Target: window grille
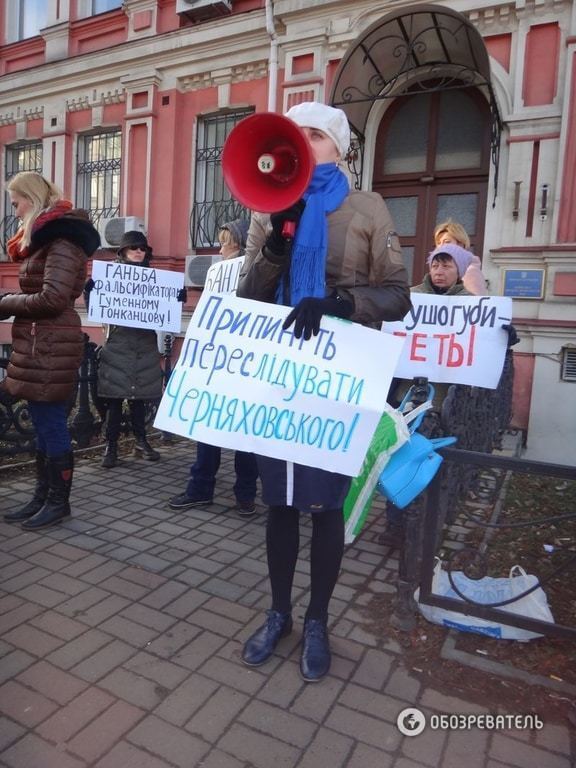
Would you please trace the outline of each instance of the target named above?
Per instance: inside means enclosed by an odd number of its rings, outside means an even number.
[[[216,114],[199,119],[198,126],[196,157],[195,195],[190,223],[191,242],[194,249],[215,247],[218,243],[218,229],[223,223],[242,217],[248,218],[248,212],[240,203],[232,198],[223,178],[221,162],[222,150],[226,139],[237,123],[252,113],[252,109]]]
[[[562,352],[561,380],[571,382],[576,382],[576,348],[564,348]]]
[[[113,130],[100,133],[80,136],[78,140],[77,163],[77,185],[76,202],[79,207],[87,210],[94,225],[98,225],[101,219],[119,215],[120,191],[121,156],[121,130]]]
[[[42,141],[26,141],[6,146],[5,151],[4,188],[13,176],[22,171],[35,171],[42,174]],[[6,251],[6,243],[15,233],[18,227],[18,218],[12,214],[12,207],[9,194],[6,190],[4,197],[4,215],[0,223],[0,245],[4,255]]]

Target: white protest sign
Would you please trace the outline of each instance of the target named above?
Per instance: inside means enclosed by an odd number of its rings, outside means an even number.
[[[244,256],[240,256],[232,259],[227,259],[219,262],[211,266],[207,272],[204,286],[204,290],[216,294],[232,294],[236,292],[240,273],[244,260]]]
[[[307,341],[293,337],[293,328],[281,330],[290,308],[225,295],[219,296],[204,292],[189,324],[180,356],[167,385],[155,419],[156,428],[203,442],[228,448],[247,451],[354,476],[359,472],[369,444],[384,408],[392,377],[404,340],[349,322],[324,316],[319,334]]]
[[[183,288],[184,275],[181,273],[141,266],[129,263],[107,262],[94,260],[92,270],[92,276],[94,287],[91,293],[88,314],[90,320],[108,324],[165,331],[180,332],[181,326],[182,302],[178,302],[176,298],[179,290]]]
[[[432,382],[465,384],[495,389],[499,381],[507,348],[508,334],[501,326],[512,321],[512,300],[508,297],[474,296],[446,296],[416,293],[411,293],[413,307],[401,322],[383,322],[382,329],[385,333],[406,337],[403,352],[394,375],[401,378],[426,377]]]

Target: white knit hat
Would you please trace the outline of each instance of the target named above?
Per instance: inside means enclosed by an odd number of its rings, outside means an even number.
[[[290,108],[284,115],[299,126],[319,129],[328,135],[334,142],[343,159],[346,155],[350,146],[350,130],[348,120],[343,110],[317,102],[304,102]]]

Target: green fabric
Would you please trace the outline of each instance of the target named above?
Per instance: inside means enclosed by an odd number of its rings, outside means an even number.
[[[383,413],[376,429],[364,460],[360,474],[352,480],[351,487],[345,500],[343,510],[345,521],[345,543],[352,543],[361,530],[364,524],[372,503],[377,483],[381,473],[392,454],[402,446],[408,439],[409,435],[403,416],[397,411],[390,409]]]

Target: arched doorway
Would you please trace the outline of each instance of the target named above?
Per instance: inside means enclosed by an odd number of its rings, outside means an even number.
[[[461,222],[470,233],[475,252],[482,257],[483,234],[489,182],[496,196],[500,137],[502,126],[490,79],[489,59],[482,37],[472,24],[460,12],[438,5],[416,5],[390,13],[367,28],[351,45],[335,74],[330,103],[346,111],[354,136],[349,165],[357,188],[369,188],[366,184],[386,197],[400,235],[412,281],[418,281],[424,273],[426,255],[433,245],[432,235],[435,224],[450,217]],[[373,143],[374,168],[363,168],[367,132]],[[391,105],[385,110],[374,108],[383,99]],[[490,178],[490,160],[494,168]]]
[[[420,282],[426,270],[425,257],[433,247],[433,231],[436,224],[451,218],[462,223],[470,236],[473,250],[481,257],[489,175],[490,125],[489,107],[484,98],[472,89],[419,93],[398,98],[385,113],[377,132],[372,179],[372,188],[384,197],[392,214],[401,242],[412,284]]]

